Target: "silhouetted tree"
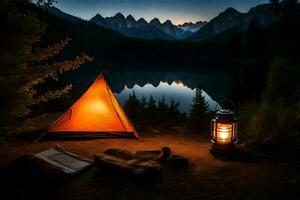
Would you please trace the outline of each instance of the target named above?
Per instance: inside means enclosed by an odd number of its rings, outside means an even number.
[[[136,96],[134,92],[125,102],[124,109],[128,115],[134,122],[139,128],[155,127],[156,128],[164,128],[176,125],[186,120],[186,113],[181,114],[178,108],[179,106],[179,102],[176,102],[172,99],[169,105],[165,101],[165,97],[162,98],[157,102],[151,95],[148,99],[143,96],[140,101]]]
[[[164,96],[158,101],[157,110],[157,117],[156,115],[157,121],[162,123],[165,122],[167,117],[168,117],[167,115],[168,105],[165,101],[165,97]]]
[[[190,116],[191,117],[197,117],[207,113],[209,110],[208,102],[207,102],[202,94],[202,89],[200,88],[196,88],[195,97],[193,99],[193,104],[191,105]]]
[[[128,98],[125,102],[124,105],[124,109],[127,114],[132,121],[135,122],[139,122],[141,106],[141,104],[137,97],[135,93],[135,91],[134,90],[131,96],[130,94]]]
[[[148,120],[149,124],[151,125],[156,124],[157,120],[157,103],[155,99],[154,99],[152,95],[151,95],[148,100],[146,109],[146,113]]]
[[[148,110],[153,111],[151,110],[155,110],[157,106],[156,105],[156,101],[153,97],[152,94],[149,98],[147,105]]]
[[[146,108],[148,103],[147,102],[147,98],[144,96],[142,96],[142,98],[140,102],[139,109],[140,113],[145,113],[146,112]]]
[[[58,81],[60,74],[79,68],[81,64],[92,60],[91,56],[85,55],[79,56],[72,60],[59,61],[56,57],[71,40],[69,37],[59,42],[48,46],[42,45],[42,37],[46,32],[46,24],[38,18],[31,3],[27,0],[23,1],[19,0],[11,1],[5,0],[0,3],[0,10],[3,11],[2,16],[1,23],[6,25],[1,32],[1,39],[0,58],[1,68],[0,83],[1,87],[0,92],[0,110],[5,113],[5,117],[1,117],[0,125],[6,129],[15,129],[19,127],[26,128],[26,123],[30,124],[35,120],[29,117],[26,121],[26,117],[34,111],[31,108],[41,103],[47,102],[52,99],[56,99],[68,93],[72,89],[72,84],[65,85],[63,88],[49,91],[44,91],[42,94],[37,92],[37,86],[43,83],[47,80],[52,79]],[[48,1],[38,1],[40,7],[44,7],[52,5],[53,1]],[[35,119],[38,120],[40,116]],[[17,122],[20,122],[19,126]]]
[[[168,113],[167,118],[167,120],[171,126],[178,124],[179,120],[181,116],[181,114],[178,108],[179,108],[180,103],[179,102],[175,102],[174,99],[172,99],[169,106],[168,105],[167,115]]]
[[[202,94],[202,90],[199,86],[198,88],[196,88],[195,96],[193,99],[193,103],[190,110],[189,117],[187,123],[187,128],[197,131],[207,131],[209,127],[209,123],[210,117],[208,114],[209,110],[208,102],[207,102]]]
[[[175,101],[176,100],[172,99],[168,108],[168,112],[170,116],[179,114],[180,113],[178,109],[178,108],[180,104],[179,102],[175,102]]]
[[[158,102],[158,113],[161,114],[166,113],[168,109],[168,106],[166,102],[165,101],[165,97],[163,96]]]

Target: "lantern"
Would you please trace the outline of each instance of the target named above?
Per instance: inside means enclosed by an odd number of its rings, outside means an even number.
[[[216,112],[216,116],[211,121],[211,137],[212,135],[211,143],[211,151],[214,153],[228,153],[232,152],[234,148],[234,144],[237,140],[237,121],[235,113],[233,111],[226,109],[221,109]]]

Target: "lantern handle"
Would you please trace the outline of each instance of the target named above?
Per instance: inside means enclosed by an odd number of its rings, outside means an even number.
[[[236,109],[236,107],[232,100],[225,98],[221,100],[215,107],[215,111],[217,111],[217,107],[220,106],[222,108],[221,104],[227,101],[228,102],[232,105],[232,108],[234,112],[238,111]]]

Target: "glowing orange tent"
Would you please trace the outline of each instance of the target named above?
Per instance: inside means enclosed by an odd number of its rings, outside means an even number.
[[[55,121],[53,125],[49,127],[48,133],[54,134],[75,135],[87,134],[97,136],[103,135],[108,136],[133,136],[139,139],[139,136],[130,120],[129,120],[110,89],[102,73],[101,73],[90,87],[69,109],[59,118]]]

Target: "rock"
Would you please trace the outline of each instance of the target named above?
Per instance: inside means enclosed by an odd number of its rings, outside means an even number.
[[[157,158],[158,161],[167,161],[171,154],[171,149],[168,147],[163,147],[161,151],[161,153]]]
[[[168,160],[168,162],[171,166],[179,168],[187,167],[188,165],[189,159],[182,156],[176,155],[172,155]]]
[[[115,148],[111,148],[106,150],[105,150],[104,154],[110,155],[115,157],[120,158],[124,160],[130,160],[135,158],[135,155],[131,152],[127,150]]]

